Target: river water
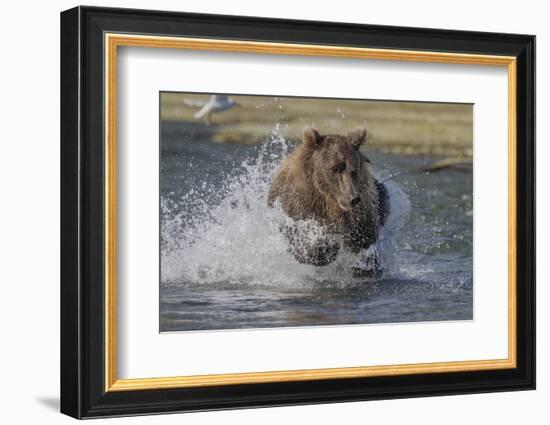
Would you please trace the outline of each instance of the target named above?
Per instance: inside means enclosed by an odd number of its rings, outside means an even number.
[[[296,263],[278,227],[287,219],[279,208],[267,208],[266,200],[270,179],[282,159],[293,148],[276,130],[272,135],[259,145],[221,144],[205,140],[186,141],[169,148],[165,144],[161,154],[161,245],[160,328],[161,332],[176,331],[383,323],[459,320],[471,320],[473,316],[472,225],[472,172],[448,169],[433,174],[420,171],[435,158],[369,152],[375,175],[389,187],[390,214],[376,246],[384,271],[379,279],[355,278],[351,270],[357,258],[343,251],[334,263],[322,268]]]

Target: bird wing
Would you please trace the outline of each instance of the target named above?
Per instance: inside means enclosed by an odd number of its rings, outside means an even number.
[[[211,111],[211,105],[210,103],[206,103],[199,111],[194,114],[194,117],[198,119],[202,118],[205,115]]]

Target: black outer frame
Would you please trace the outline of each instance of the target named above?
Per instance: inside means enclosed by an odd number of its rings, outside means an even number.
[[[107,8],[78,7],[61,13],[61,413],[80,418],[302,404],[535,389],[535,36],[336,23]],[[361,47],[517,56],[517,369],[489,371],[442,373],[297,382],[253,384],[180,389],[110,392],[104,392],[104,178],[104,53],[103,36],[105,32],[112,32]]]

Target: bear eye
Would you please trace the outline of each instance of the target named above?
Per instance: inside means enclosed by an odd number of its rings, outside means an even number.
[[[336,173],[340,173],[344,171],[345,169],[345,164],[339,164],[333,167],[333,172]]]
[[[352,178],[352,179],[356,179],[357,177],[357,172],[358,171],[354,170],[350,172],[350,174]]]

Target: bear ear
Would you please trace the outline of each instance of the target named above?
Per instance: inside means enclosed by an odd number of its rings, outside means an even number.
[[[354,147],[358,149],[366,139],[367,137],[367,130],[364,128],[358,128],[354,130],[349,132],[348,135],[350,142]]]
[[[311,147],[315,148],[319,146],[320,145],[322,141],[322,137],[319,132],[315,129],[311,127],[306,127],[303,132],[302,139],[304,144]]]

